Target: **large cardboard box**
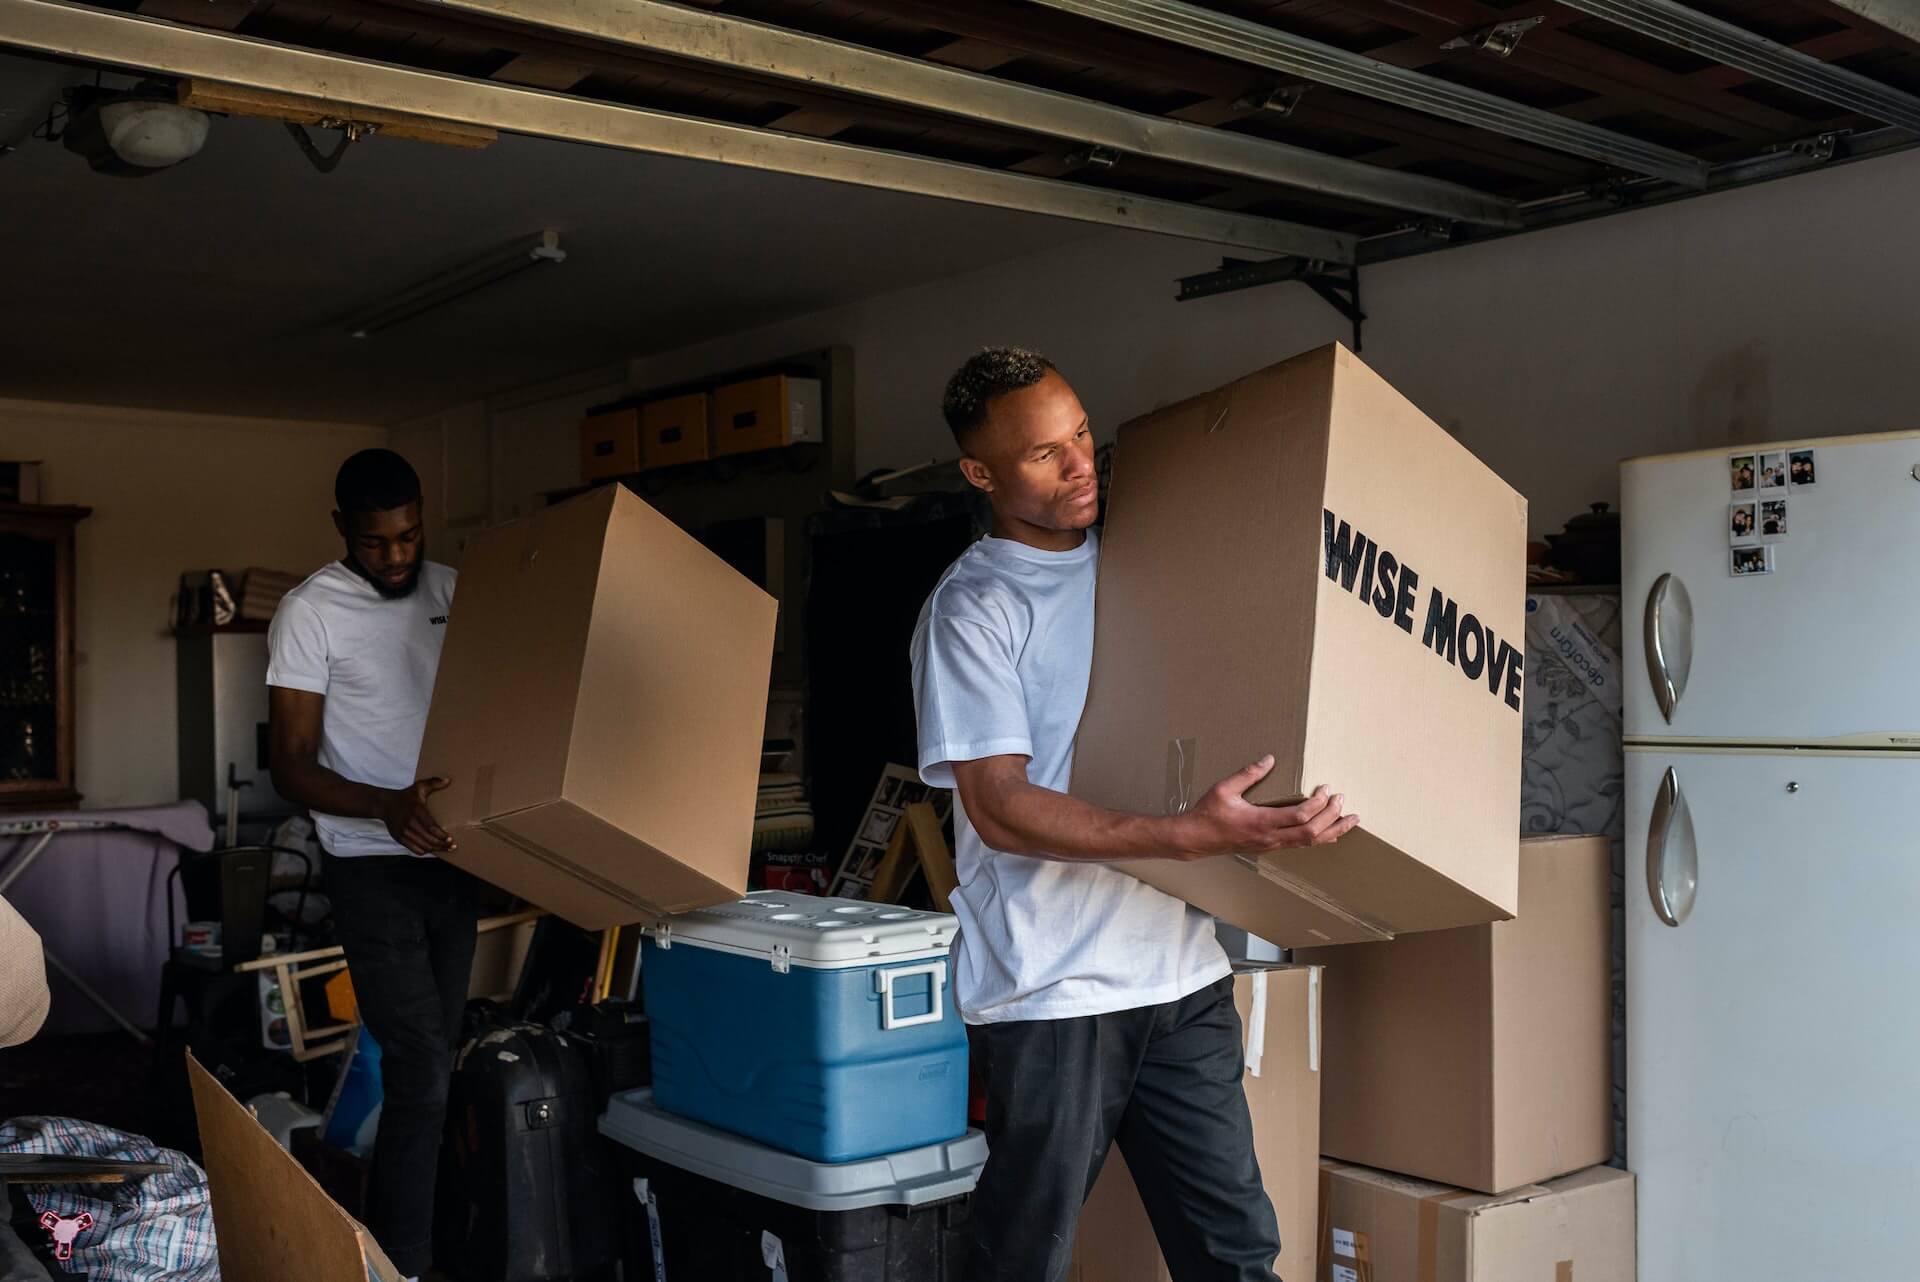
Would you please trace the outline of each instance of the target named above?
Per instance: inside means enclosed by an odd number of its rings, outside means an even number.
[[[1247,1062],[1243,1077],[1263,1181],[1278,1218],[1283,1249],[1276,1272],[1288,1282],[1306,1282],[1314,1277],[1317,1242],[1319,1100],[1321,1088],[1320,970],[1309,965],[1242,972],[1235,980],[1235,1000],[1246,1032]],[[1083,1209],[1070,1282],[1172,1282],[1125,1162],[1115,1147]]]
[[[449,860],[537,905],[591,930],[723,903],[746,892],[776,612],[771,598],[622,486],[614,484],[475,537],[465,555],[421,750],[419,773],[451,781],[431,804],[457,845]]]
[[[1516,911],[1526,501],[1343,347],[1309,353],[1124,425],[1119,432],[1102,550],[1092,682],[1077,742],[1072,792],[1103,806],[1154,814],[1182,812],[1217,781],[1271,752],[1277,765],[1248,795],[1254,802],[1286,805],[1323,783],[1342,792],[1362,825],[1334,847],[1189,862],[1143,861],[1123,866],[1143,880],[1282,947],[1356,941],[1504,919]]]
[[[1321,1151],[1329,1156],[1493,1194],[1604,1162],[1612,1155],[1609,848],[1605,837],[1555,837],[1521,842],[1519,916],[1510,922],[1409,936],[1391,942],[1300,950],[1296,958],[1324,965],[1326,1038]]]
[[[1634,1282],[1636,1274],[1635,1187],[1631,1174],[1601,1166],[1540,1185],[1526,1185],[1502,1195],[1481,1195],[1358,1166],[1328,1162],[1321,1171],[1322,1223],[1320,1282]]]
[[[212,1205],[221,1276],[227,1282],[397,1282],[401,1276],[369,1233],[334,1202],[288,1152],[282,1149],[247,1109],[189,1054],[187,1061]]]

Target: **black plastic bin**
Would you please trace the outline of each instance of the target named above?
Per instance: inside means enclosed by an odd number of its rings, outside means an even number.
[[[963,1273],[971,1192],[987,1153],[978,1131],[940,1145],[841,1165],[816,1163],[656,1110],[646,1090],[616,1095],[599,1126],[619,1156],[627,1282],[959,1282]]]

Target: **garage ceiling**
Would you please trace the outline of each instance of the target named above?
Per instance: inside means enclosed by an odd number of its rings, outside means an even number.
[[[695,6],[612,0],[120,0],[109,9],[48,0],[0,0],[0,41],[94,63],[274,88],[356,104],[681,157],[705,156],[788,176],[505,137],[488,153],[452,153],[394,142],[358,149],[332,177],[308,173],[277,124],[222,121],[221,144],[179,171],[121,186],[217,192],[167,201],[94,183],[80,212],[41,146],[0,164],[0,184],[27,180],[28,214],[88,228],[97,258],[81,288],[99,295],[133,263],[129,226],[157,228],[140,292],[201,314],[262,316],[277,345],[258,393],[327,404],[424,408],[444,370],[468,379],[533,369],[556,349],[590,360],[656,347],[1021,253],[1074,234],[1069,224],[866,189],[888,187],[1251,248],[1266,269],[1238,269],[1225,286],[1350,268],[1906,148],[1920,122],[1920,45],[1884,25],[1882,0],[1215,0],[703,0]],[[340,351],[325,326],[360,281],[384,290],[501,240],[571,220],[594,265],[500,288],[484,306],[537,314],[545,328],[419,321],[408,362]],[[32,288],[51,307],[77,256],[63,255]],[[819,173],[855,186],[828,187],[793,176]]]
[[[101,177],[61,146],[29,141],[0,161],[0,237],[11,247],[0,325],[0,396],[367,422],[395,421],[483,395],[959,272],[1085,235],[1078,224],[694,162],[511,136],[480,152],[383,139],[354,149],[331,175],[314,171],[277,122],[218,120],[205,151],[188,164],[133,181]],[[348,338],[344,321],[362,306],[543,227],[558,229],[568,261],[503,283],[364,341]],[[874,226],[901,228],[900,237],[875,238]]]

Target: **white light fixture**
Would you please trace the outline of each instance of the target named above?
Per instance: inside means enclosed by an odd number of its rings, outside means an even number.
[[[469,263],[428,278],[366,309],[347,324],[347,332],[353,338],[362,339],[542,264],[563,262],[568,255],[559,246],[558,233],[550,228]]]
[[[195,155],[204,147],[209,131],[209,117],[201,111],[164,102],[123,100],[106,103],[99,108],[101,129],[113,153],[128,164],[153,169],[169,167]]]

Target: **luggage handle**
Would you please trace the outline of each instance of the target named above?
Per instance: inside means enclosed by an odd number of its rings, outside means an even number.
[[[875,972],[875,988],[881,998],[883,1030],[887,1031],[939,1022],[944,1018],[944,994],[946,965],[944,961]],[[896,1015],[894,987],[897,981],[922,975],[930,976],[931,981],[931,1008],[926,1014],[904,1017]]]

